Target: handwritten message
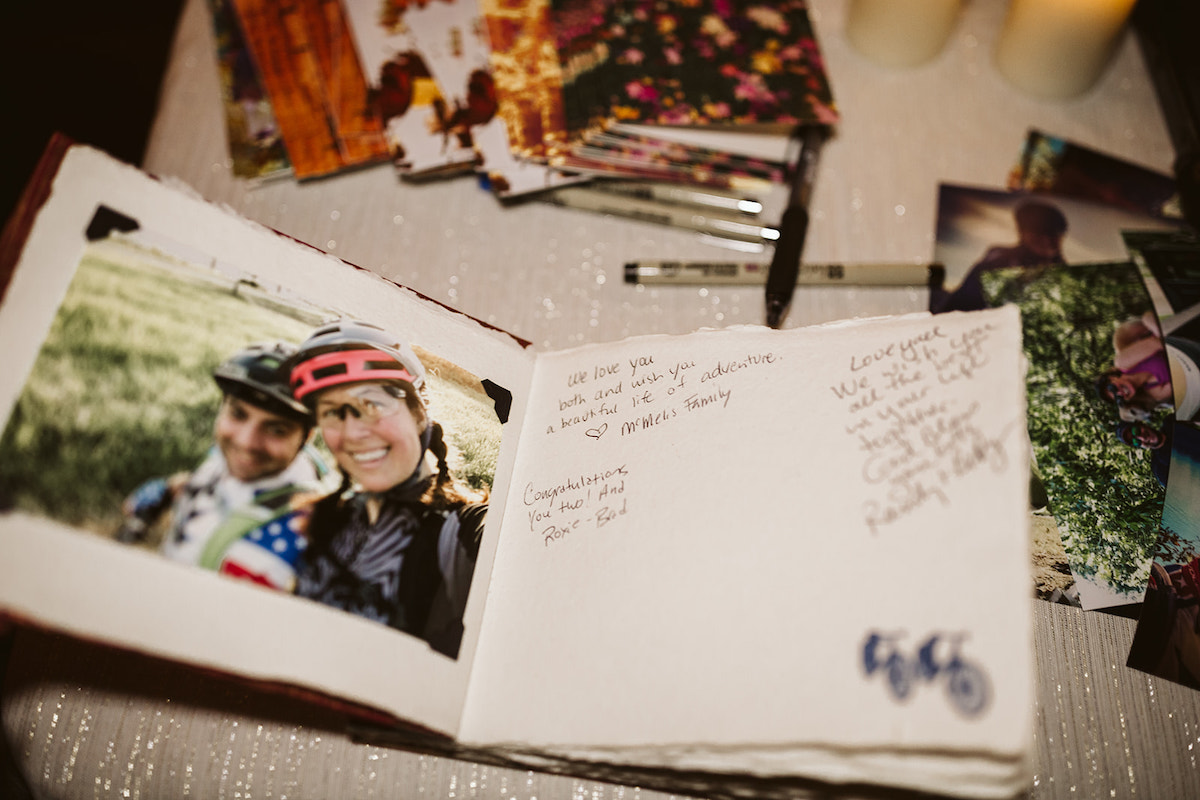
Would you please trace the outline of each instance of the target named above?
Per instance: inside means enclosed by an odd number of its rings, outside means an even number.
[[[874,535],[931,503],[949,504],[949,487],[953,482],[982,468],[1002,472],[1009,464],[1003,441],[1008,429],[990,435],[985,431],[996,431],[998,421],[982,417],[980,402],[952,399],[961,396],[953,391],[954,385],[973,380],[988,365],[987,343],[994,329],[989,323],[945,333],[936,323],[919,334],[899,339],[851,355],[839,380],[828,387],[845,409],[845,428],[862,457],[861,475],[863,482],[862,518]]]
[[[630,469],[622,462],[593,471],[574,474],[541,486],[530,481],[524,488],[522,497],[528,519],[529,530],[543,539],[545,545],[549,546],[577,533],[602,528],[628,513],[626,481],[630,476]]]
[[[729,408],[738,392],[752,377],[777,366],[782,360],[779,354],[770,350],[745,352],[732,357],[669,359],[647,349],[644,354],[596,361],[566,374],[544,434],[551,437],[576,437],[581,442],[597,442],[604,438],[640,441],[697,414],[710,415]],[[629,513],[633,470],[626,462],[609,464],[542,483],[529,483],[524,487],[523,502],[529,531],[549,547],[612,524]]]
[[[566,379],[563,393],[558,400],[557,422],[547,425],[546,435],[581,432],[587,437],[598,440],[607,435],[631,437],[669,423],[686,415],[727,408],[736,391],[739,379],[780,364],[781,356],[770,350],[708,361],[672,359],[665,360],[653,353],[593,364],[588,368],[574,371]]]

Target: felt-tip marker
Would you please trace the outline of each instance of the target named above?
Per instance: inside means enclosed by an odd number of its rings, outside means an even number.
[[[925,286],[938,289],[944,282],[945,270],[943,264],[890,263],[801,264],[797,272],[796,285],[865,286]],[[624,269],[625,281],[629,283],[691,285],[765,285],[768,269],[767,264],[747,262],[656,261],[626,263]]]
[[[619,195],[587,187],[569,186],[538,196],[541,200],[556,205],[687,229],[717,237],[748,242],[773,242],[779,238],[779,231],[776,227],[748,222],[745,217],[737,217],[671,205],[635,197]]]
[[[714,191],[703,191],[699,189],[662,182],[642,181],[619,181],[600,180],[589,185],[599,190],[620,195],[684,206],[688,206],[751,216],[758,214],[764,209],[761,201],[743,195],[727,194]]]

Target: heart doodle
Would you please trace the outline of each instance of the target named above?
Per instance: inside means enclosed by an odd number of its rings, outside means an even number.
[[[604,423],[597,427],[590,428],[585,431],[585,434],[590,437],[598,440],[606,432],[608,427],[607,423]]]

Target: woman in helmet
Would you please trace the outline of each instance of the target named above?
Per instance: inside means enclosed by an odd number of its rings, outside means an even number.
[[[317,426],[343,474],[342,488],[315,504],[308,528],[309,545],[301,561],[296,593],[424,638],[435,650],[456,658],[462,634],[462,619],[487,507],[451,476],[441,426],[430,417],[425,398],[425,369],[409,347],[380,328],[361,322],[341,321],[314,330],[290,362],[293,397],[313,411]]]
[[[1113,335],[1114,365],[1095,379],[1095,387],[1101,398],[1117,405],[1122,419],[1126,421],[1144,421],[1155,409],[1170,407],[1174,399],[1171,373],[1157,317],[1151,309],[1140,317],[1127,320],[1116,327]]]

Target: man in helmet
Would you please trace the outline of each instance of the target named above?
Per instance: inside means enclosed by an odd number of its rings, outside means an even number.
[[[247,346],[220,364],[212,373],[223,395],[214,424],[214,445],[199,466],[191,472],[146,482],[126,500],[126,539],[131,539],[170,507],[170,520],[159,550],[164,556],[291,592],[295,579],[294,563],[305,546],[301,526],[303,513],[293,501],[300,495],[315,495],[326,491],[321,482],[330,470],[310,444],[314,422],[308,409],[292,398],[283,364],[296,348],[278,342]]]
[[[1018,240],[1014,245],[990,247],[979,261],[974,264],[957,289],[949,294],[944,290],[931,291],[930,310],[936,313],[985,309],[987,305],[983,292],[982,276],[989,271],[1013,267],[1032,267],[1065,264],[1062,246],[1068,227],[1067,219],[1060,209],[1053,204],[1039,200],[1026,200],[1016,207],[1013,214]]]

